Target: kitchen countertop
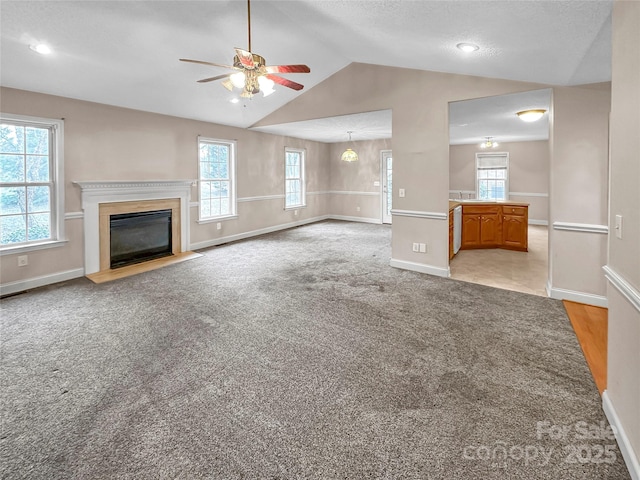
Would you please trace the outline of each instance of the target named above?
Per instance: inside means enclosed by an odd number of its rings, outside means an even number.
[[[459,201],[453,200],[449,200],[449,210],[452,210],[459,205],[501,205],[524,206],[529,206],[529,203],[524,202],[510,201],[492,201],[469,199],[463,199]]]

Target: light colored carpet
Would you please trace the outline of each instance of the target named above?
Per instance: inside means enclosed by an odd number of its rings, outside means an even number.
[[[220,479],[624,479],[629,478],[614,440],[577,440],[577,423],[607,426],[597,391],[560,301],[389,268],[390,227],[328,221],[202,251],[197,259],[101,285],[79,279],[2,300],[2,422],[0,476],[6,479],[115,479],[203,478]],[[549,427],[569,430],[562,439],[549,435]],[[589,447],[581,452],[583,464],[570,452],[581,444]],[[605,446],[613,451],[615,459],[595,456]]]

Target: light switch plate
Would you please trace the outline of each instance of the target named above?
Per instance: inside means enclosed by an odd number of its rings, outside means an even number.
[[[622,231],[623,227],[623,219],[622,215],[616,215],[615,218],[615,232],[616,238],[621,239],[622,239],[623,233]]]
[[[401,188],[399,190],[399,197],[405,197],[405,189]]]

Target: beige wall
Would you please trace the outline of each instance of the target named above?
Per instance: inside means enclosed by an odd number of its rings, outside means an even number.
[[[284,210],[284,198],[270,199],[260,198],[238,204],[239,219],[222,221],[222,230],[217,230],[215,223],[197,224],[197,205],[190,209],[191,228],[190,233],[192,246],[214,242],[219,238],[312,219],[329,213],[326,195],[312,193],[328,191],[330,182],[330,171],[327,165],[330,148],[328,144],[266,134],[230,127],[6,88],[2,88],[2,112],[50,118],[65,118],[64,156],[65,206],[67,214],[82,212],[81,192],[73,181],[194,179],[198,177],[197,153],[197,135],[237,141],[237,198],[284,195],[284,148],[289,147],[306,149],[306,171],[307,205],[297,212]],[[67,244],[63,247],[29,252],[29,266],[18,268],[16,255],[1,256],[1,276],[3,285],[83,268],[83,218],[70,218],[65,221]],[[197,203],[197,190],[194,186],[190,200]]]
[[[388,109],[393,110],[394,209],[426,212],[422,217],[393,216],[392,250],[393,264],[440,275],[448,275],[448,225],[447,221],[449,180],[449,151],[448,116],[449,102],[473,98],[534,90],[547,86],[538,84],[396,68],[364,64],[351,64],[261,121],[258,125],[278,124],[293,121]],[[412,252],[412,242],[423,242],[427,244],[427,252],[420,254]],[[402,199],[398,195],[398,188],[405,188],[406,196]]]
[[[549,146],[547,140],[542,141],[516,142],[501,143],[496,151],[509,153],[509,182],[510,200],[520,201],[529,203],[529,221],[533,223],[546,224],[548,220],[549,196]],[[449,168],[450,198],[458,198],[457,192],[476,192],[475,153],[488,153],[477,144],[471,145],[450,145]]]
[[[393,110],[394,209],[418,212],[418,216],[393,216],[392,265],[439,275],[448,275],[448,231],[446,219],[449,179],[448,102],[538,89],[548,86],[528,83],[360,64],[352,64],[258,123],[264,125],[385,109]],[[552,177],[556,166],[556,193],[559,199],[555,217],[567,223],[583,223],[604,224],[603,214],[606,210],[606,176],[608,116],[608,86],[553,89],[559,101],[556,145],[548,153]],[[557,254],[553,279],[558,282],[553,294],[596,304],[605,302],[605,287],[602,272],[605,235],[585,233],[578,241],[571,235],[560,234],[551,246],[551,255]],[[412,242],[427,242],[427,254],[419,254],[411,251]],[[582,259],[577,266],[566,254],[577,250]],[[398,188],[405,188],[406,196],[399,199]],[[554,202],[554,191],[550,188],[550,199]],[[357,88],[366,82],[368,89]]]
[[[381,150],[391,150],[391,139],[337,143],[330,146],[329,166],[330,172],[330,211],[332,215],[370,220],[381,222],[381,183],[376,186],[373,182],[381,182]],[[341,154],[347,148],[352,148],[358,153],[359,161],[350,163],[341,161]]]
[[[550,147],[550,223],[552,227],[549,234],[549,288],[553,297],[572,299],[573,292],[580,292],[584,297],[576,300],[606,306],[606,284],[602,267],[606,264],[608,184],[608,159],[609,143],[608,138],[611,91],[609,83],[582,87],[554,87],[552,101]]]
[[[84,266],[81,191],[73,182],[78,181],[197,179],[197,135],[237,141],[237,175],[238,219],[223,220],[219,230],[215,222],[198,224],[197,187],[191,189],[190,234],[191,248],[201,248],[228,239],[329,216],[381,222],[381,186],[374,186],[374,181],[380,181],[380,150],[391,149],[391,139],[353,142],[360,156],[360,161],[350,165],[339,160],[346,143],[329,144],[267,134],[236,128],[12,89],[2,88],[2,112],[65,120],[64,156],[65,209],[68,217],[65,223],[65,238],[69,241],[62,247],[28,252],[29,266],[17,267],[17,255],[3,255],[0,261],[1,285],[17,284],[68,273],[78,277]],[[296,210],[284,210],[284,151],[286,147],[306,149],[306,207]]]
[[[619,1],[614,4],[613,19],[612,92],[611,125],[610,208],[609,228],[612,233],[609,240],[608,259],[609,291],[608,377],[605,395],[605,410],[608,402],[616,414],[626,438],[629,458],[635,458],[636,478],[640,478],[640,373],[640,208],[640,108],[640,57],[636,49],[640,42],[640,2]],[[621,239],[615,237],[615,215],[623,215],[623,235]]]

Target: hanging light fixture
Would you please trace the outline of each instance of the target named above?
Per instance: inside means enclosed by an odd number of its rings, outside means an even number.
[[[499,146],[498,142],[491,140],[494,138],[492,137],[485,137],[486,140],[480,144],[481,149],[482,148],[496,148]]]
[[[359,158],[357,153],[350,148],[347,148],[342,154],[341,159],[342,161],[349,162],[353,162],[358,161]],[[351,144],[351,137],[352,131],[348,131],[349,137],[349,141]]]
[[[534,109],[530,110],[521,111],[517,112],[517,116],[522,120],[526,122],[533,122],[539,120],[547,111],[543,109]]]

